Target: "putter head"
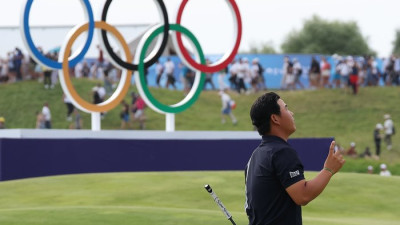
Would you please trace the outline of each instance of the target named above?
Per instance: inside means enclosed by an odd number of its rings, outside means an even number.
[[[204,188],[208,191],[207,192],[211,193],[212,191],[212,189],[209,184],[206,184]]]

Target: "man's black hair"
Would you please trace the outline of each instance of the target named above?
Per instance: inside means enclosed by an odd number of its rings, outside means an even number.
[[[280,107],[278,103],[279,98],[281,97],[279,95],[273,92],[268,92],[270,93],[266,93],[258,98],[253,104],[250,111],[250,115],[252,122],[252,124],[256,127],[258,132],[260,135],[264,135],[270,132],[271,127],[270,124],[270,119],[272,114],[275,114],[280,115]]]

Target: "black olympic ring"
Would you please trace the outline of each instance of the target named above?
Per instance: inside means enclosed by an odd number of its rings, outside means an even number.
[[[144,67],[147,68],[154,64],[159,58],[163,53],[166,47],[168,42],[170,25],[169,23],[168,14],[163,0],[157,0],[163,15],[164,24],[163,35],[162,41],[160,47],[156,53],[153,58],[144,63]],[[108,54],[117,64],[126,69],[136,71],[138,70],[138,65],[126,62],[121,59],[118,55],[114,53],[113,49],[110,44],[107,35],[107,31],[101,29],[101,37]],[[102,21],[106,22],[108,10],[111,4],[112,0],[107,0],[104,6],[101,18]]]

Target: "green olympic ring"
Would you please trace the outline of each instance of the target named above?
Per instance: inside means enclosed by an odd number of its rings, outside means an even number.
[[[146,104],[154,110],[160,113],[179,113],[187,109],[194,104],[199,97],[204,85],[205,81],[205,75],[203,72],[197,71],[196,72],[195,80],[192,87],[190,91],[182,101],[176,104],[172,105],[166,105],[156,100],[150,91],[146,83],[146,79],[144,69],[144,60],[148,49],[152,41],[155,37],[163,32],[164,25],[159,26],[154,28],[154,31],[150,33],[148,37],[142,39],[141,43],[139,43],[136,54],[141,56],[135,58],[135,60],[138,65],[138,70],[135,74],[135,79],[137,86],[139,92]],[[197,51],[201,64],[205,65],[206,61],[203,52],[199,43],[195,36],[186,28],[178,24],[170,24],[170,30],[174,30],[176,32],[180,32],[187,36],[192,42]]]

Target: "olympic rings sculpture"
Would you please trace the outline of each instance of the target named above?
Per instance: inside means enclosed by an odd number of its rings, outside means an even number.
[[[89,113],[109,111],[115,107],[121,102],[128,91],[131,81],[132,71],[135,71],[134,78],[139,92],[146,104],[154,110],[160,113],[178,113],[183,111],[190,107],[198,98],[203,88],[205,77],[205,73],[211,73],[219,71],[227,67],[229,63],[233,60],[239,49],[242,33],[242,25],[240,13],[237,5],[234,0],[226,0],[234,17],[236,27],[235,32],[236,40],[233,45],[231,52],[226,54],[218,61],[211,65],[206,65],[204,54],[200,45],[195,36],[186,28],[181,25],[183,12],[188,0],[183,0],[181,3],[177,13],[176,24],[170,24],[166,8],[163,0],[154,0],[158,8],[163,24],[158,24],[150,28],[143,36],[139,43],[134,57],[133,57],[125,40],[115,27],[106,23],[107,15],[112,0],[106,0],[101,16],[101,21],[95,21],[92,8],[88,0],[79,0],[85,9],[85,18],[87,22],[72,29],[62,44],[59,55],[58,61],[51,60],[42,54],[36,47],[33,41],[30,32],[29,19],[33,0],[27,0],[23,10],[20,29],[25,45],[33,59],[40,64],[49,68],[60,70],[59,76],[61,85],[65,93],[71,100],[75,106],[81,110]],[[123,70],[120,82],[116,90],[108,100],[97,105],[88,102],[81,98],[73,86],[69,74],[69,67],[73,67],[83,59],[89,48],[93,38],[95,28],[101,29],[99,37],[100,43],[105,52],[109,57],[112,64],[116,67]],[[196,72],[196,74],[193,86],[189,93],[183,100],[176,104],[172,105],[166,105],[156,100],[150,91],[147,85],[144,71],[158,60],[161,56],[167,45],[170,31],[174,31],[175,35],[172,35],[174,46],[183,63]],[[85,30],[88,34],[85,43],[75,54],[69,57],[73,43]],[[107,36],[107,32],[111,34],[118,42],[120,49],[124,50],[123,59],[115,53],[110,44]],[[195,56],[196,62],[192,57],[183,44],[181,35],[182,33],[190,40],[193,47],[196,51]],[[146,53],[152,41],[162,33],[162,38],[158,39],[156,46],[146,59]]]

